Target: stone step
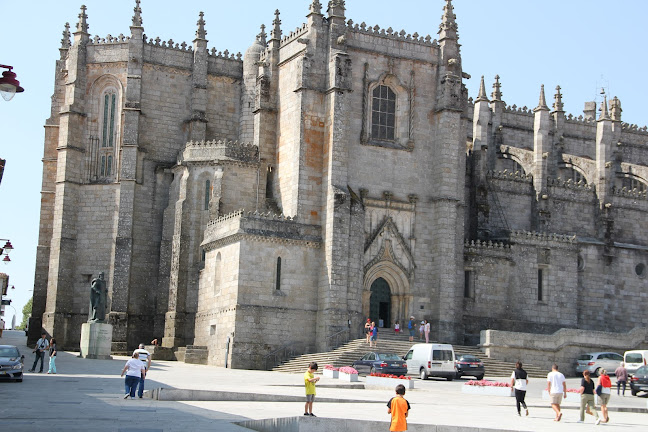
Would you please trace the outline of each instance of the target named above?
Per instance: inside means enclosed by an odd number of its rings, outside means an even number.
[[[188,345],[186,348],[184,358],[184,362],[190,364],[202,364],[206,365],[208,362],[208,356],[209,352],[207,346],[202,346]]]
[[[184,362],[185,360],[186,347],[179,347],[174,353],[175,358],[177,361]]]

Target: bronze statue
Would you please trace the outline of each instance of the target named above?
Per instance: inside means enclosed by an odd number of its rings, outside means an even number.
[[[105,320],[105,314],[107,294],[106,283],[104,279],[104,273],[100,272],[97,278],[96,278],[91,281],[90,301],[90,312],[88,322],[96,322],[103,323]]]

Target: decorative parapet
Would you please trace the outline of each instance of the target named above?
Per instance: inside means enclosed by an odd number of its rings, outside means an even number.
[[[551,242],[557,244],[562,244],[577,245],[577,235],[565,235],[553,233],[548,233],[532,232],[521,230],[513,230],[510,235],[510,239],[512,243],[537,245],[539,243],[544,243]]]
[[[292,32],[286,36],[283,37],[280,43],[280,47],[281,46],[285,45],[297,39],[302,36],[308,32],[309,28],[306,23],[303,23],[301,27],[298,27]]]
[[[258,163],[259,159],[259,150],[256,145],[249,143],[239,143],[238,141],[218,140],[212,140],[210,141],[190,141],[186,143],[184,148],[178,156],[178,164],[185,162],[200,162],[222,160],[231,160],[250,163]]]
[[[596,119],[592,118],[587,118],[582,115],[580,115],[577,117],[571,114],[568,114],[565,118],[567,122],[574,123],[595,125],[596,123]]]
[[[101,38],[100,36],[96,35],[88,41],[88,45],[107,44],[114,44],[127,43],[131,38],[122,34],[116,37],[111,36],[113,35],[108,34],[105,38]]]
[[[193,52],[193,48],[192,45],[188,45],[185,41],[180,44],[176,43],[171,39],[167,41],[162,41],[159,37],[148,39],[146,35],[143,35],[143,39],[144,43],[153,46],[176,50],[186,52]]]
[[[241,62],[242,62],[242,54],[239,52],[235,53],[237,54],[231,53],[227,49],[223,51],[217,51],[215,47],[210,50],[208,50],[208,55],[211,57],[215,58],[219,58],[236,61]]]
[[[504,109],[505,112],[521,114],[533,115],[533,110],[527,107],[528,106],[520,107],[519,107],[515,104],[511,106],[506,106]]]
[[[504,180],[508,180],[526,183],[531,183],[533,179],[532,175],[519,171],[512,172],[505,169],[506,170],[497,171],[489,170],[487,173],[487,178],[494,179]]]
[[[612,190],[612,194],[616,196],[625,197],[633,199],[643,199],[643,200],[647,199],[647,190],[642,191],[638,189],[628,189],[625,187],[621,188],[613,187]]]
[[[205,236],[202,245],[206,250],[211,250],[246,238],[251,240],[277,242],[293,244],[309,247],[320,247],[322,240],[320,227],[316,225],[304,224],[298,222],[296,217],[285,216],[281,214],[250,212],[239,210],[209,222],[205,231]]]
[[[464,257],[465,261],[470,262],[479,261],[479,257],[488,258],[497,258],[509,260],[511,259],[511,248],[510,244],[499,242],[475,240],[468,240],[466,239],[464,243]]]
[[[359,25],[354,23],[351,19],[347,21],[347,26],[350,31],[358,33],[372,35],[378,37],[395,40],[409,42],[425,46],[438,47],[437,41],[432,39],[430,35],[424,37],[419,35],[417,32],[410,34],[403,30],[399,32],[394,31],[390,26],[388,29],[382,29],[377,25],[372,27],[363,22]]]
[[[627,132],[632,132],[644,134],[648,134],[648,126],[639,127],[639,125],[622,122],[622,131]]]
[[[582,181],[575,182],[571,179],[564,180],[561,178],[547,178],[547,186],[561,187],[566,189],[581,190],[591,192],[594,188],[586,182]]]

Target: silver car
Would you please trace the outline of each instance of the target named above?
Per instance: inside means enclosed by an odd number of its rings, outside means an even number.
[[[592,353],[581,354],[576,361],[576,372],[580,374],[586,370],[590,371],[593,376],[598,376],[601,369],[605,369],[609,374],[613,375],[615,370],[623,360],[623,356],[614,352],[596,352]]]
[[[17,347],[12,345],[0,345],[0,379],[13,379],[21,383],[23,379],[24,355],[21,355]]]

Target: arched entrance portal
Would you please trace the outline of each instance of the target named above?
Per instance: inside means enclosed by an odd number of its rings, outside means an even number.
[[[384,327],[390,327],[391,319],[390,315],[391,311],[391,296],[390,287],[387,281],[379,276],[372,284],[370,291],[371,292],[370,301],[370,318],[377,323],[375,325],[379,325],[381,319]]]

